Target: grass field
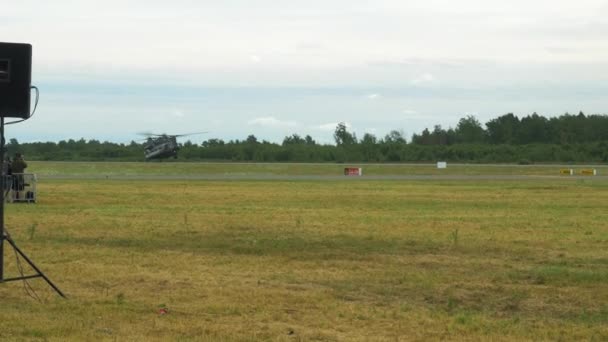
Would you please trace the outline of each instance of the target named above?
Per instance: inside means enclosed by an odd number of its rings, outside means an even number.
[[[4,340],[203,340],[215,341],[300,340],[437,340],[441,339],[504,340],[608,340],[608,181],[599,179],[571,180],[560,179],[513,181],[472,180],[464,181],[304,181],[96,180],[42,179],[38,185],[38,204],[7,204],[6,225],[16,242],[69,297],[67,301],[55,295],[41,279],[29,280],[41,301],[28,297],[21,282],[0,284],[3,307],[0,322],[0,338]],[[173,164],[97,164],[97,170],[129,169],[134,174],[188,173],[205,166]],[[89,165],[32,162],[32,171],[49,174],[94,174]],[[17,275],[14,257],[5,245],[5,277]],[[216,173],[239,172],[230,166],[219,166]],[[379,175],[392,173],[377,165]],[[471,167],[472,174],[485,172]]]

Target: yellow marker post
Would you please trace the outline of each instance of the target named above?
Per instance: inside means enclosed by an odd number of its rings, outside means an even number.
[[[596,169],[582,169],[580,172],[581,175],[589,176],[593,176],[597,175],[597,173]]]
[[[574,173],[573,169],[560,169],[560,174],[565,175],[573,175]]]

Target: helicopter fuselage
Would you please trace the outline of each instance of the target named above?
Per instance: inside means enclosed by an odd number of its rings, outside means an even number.
[[[177,140],[178,137],[183,137],[196,134],[203,134],[208,132],[198,132],[194,133],[172,135],[148,133],[139,133],[147,137],[146,141],[143,145],[144,149],[144,156],[146,161],[156,159],[177,158],[179,147]]]
[[[179,148],[175,137],[167,136],[162,136],[157,138],[149,138],[147,142],[144,147],[144,155],[146,160],[159,159],[173,158],[177,158],[177,153]]]

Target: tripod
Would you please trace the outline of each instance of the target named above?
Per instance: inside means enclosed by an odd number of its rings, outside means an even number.
[[[1,232],[0,241],[0,283],[23,280],[41,277],[45,280],[47,284],[53,288],[57,294],[64,298],[66,297],[62,292],[25,254],[16,244],[7,232],[4,225],[4,210],[5,198],[3,195],[0,201],[0,228]],[[22,275],[18,277],[4,278],[4,243],[5,239],[9,244],[37,273],[33,275]],[[2,156],[0,159],[0,170],[2,170],[0,178],[0,187],[3,193],[7,186],[12,186],[12,184],[7,184],[4,169],[4,152],[5,148],[4,125],[4,117],[0,117],[0,155]]]

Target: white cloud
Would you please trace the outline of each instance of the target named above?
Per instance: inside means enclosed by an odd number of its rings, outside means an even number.
[[[314,128],[321,130],[322,131],[331,131],[335,130],[335,129],[338,124],[337,122],[335,123],[330,123],[322,124]]]
[[[261,117],[250,120],[248,123],[250,125],[265,127],[293,127],[298,126],[297,122],[293,121],[283,121],[271,116],[267,117]]]
[[[437,117],[440,115],[431,115],[425,114],[419,111],[411,109],[406,109],[402,111],[402,115],[399,117],[415,121],[423,120],[427,120],[433,117]]]
[[[178,109],[176,109],[171,112],[172,117],[173,116],[178,118],[182,118],[186,115],[183,113],[184,112]]]
[[[319,125],[313,128],[323,131],[335,131],[336,128],[339,123],[337,122],[333,123],[327,123]],[[344,122],[345,125],[348,130],[352,129],[352,125],[349,123],[348,122]]]
[[[432,83],[435,81],[435,77],[432,74],[428,73],[423,73],[415,78],[409,82],[413,85],[418,86]]]
[[[256,64],[261,62],[261,60],[262,60],[260,56],[256,55],[251,55],[250,58],[251,62]]]
[[[605,60],[608,50],[604,43],[607,30],[604,19],[607,11],[604,0],[553,0],[550,7],[545,1],[514,0],[507,2],[472,0],[430,0],[426,2],[382,0],[372,2],[339,0],[295,2],[289,6],[279,6],[268,0],[260,0],[257,6],[234,5],[244,1],[219,2],[180,0],[176,2],[106,0],[103,7],[90,1],[78,2],[58,0],[48,4],[30,0],[15,2],[4,9],[0,16],[4,32],[16,32],[12,39],[34,42],[36,62],[54,71],[60,65],[71,67],[75,65],[98,66],[101,73],[117,67],[134,68],[162,68],[185,67],[185,71],[246,68],[263,60],[255,52],[263,52],[264,61],[275,66],[289,66],[291,71],[312,68],[355,66],[366,60],[385,59],[458,59],[480,58],[494,60],[552,61],[542,47],[549,45],[572,46],[577,52],[563,58],[570,60]]]
[[[376,100],[380,98],[381,96],[380,94],[374,93],[373,94],[369,94],[368,93],[367,98],[371,100]]]

